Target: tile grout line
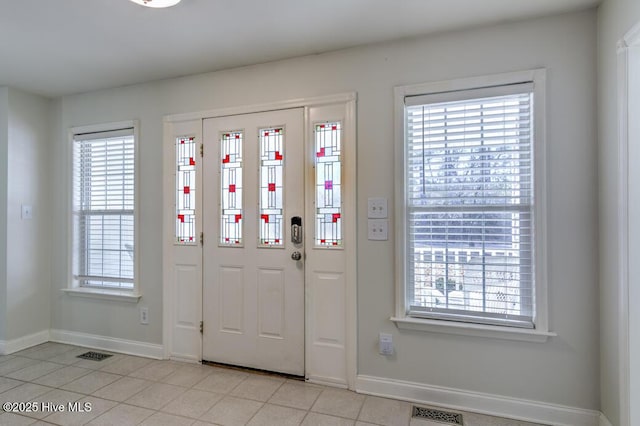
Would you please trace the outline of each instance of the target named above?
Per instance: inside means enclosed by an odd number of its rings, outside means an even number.
[[[362,413],[364,406],[368,397],[368,396],[365,395],[365,397],[363,400],[357,415],[354,423],[357,423],[360,419],[360,417]]]

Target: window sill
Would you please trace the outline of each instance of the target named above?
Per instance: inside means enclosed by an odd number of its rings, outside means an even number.
[[[76,287],[74,288],[70,288],[62,289],[63,292],[70,296],[116,301],[133,303],[137,303],[142,296],[142,294],[132,291],[109,289],[100,289]]]
[[[408,330],[442,333],[470,336],[494,338],[500,339],[543,343],[547,341],[549,337],[557,336],[557,333],[543,331],[510,327],[465,323],[450,321],[424,319],[420,318],[401,317],[391,317],[390,320],[394,322],[398,328]]]

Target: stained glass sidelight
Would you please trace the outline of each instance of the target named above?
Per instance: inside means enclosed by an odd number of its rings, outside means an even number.
[[[242,237],[243,202],[242,191],[242,171],[243,162],[242,157],[243,131],[234,131],[221,134],[221,200],[221,215],[220,244],[230,246],[239,246],[243,244]]]
[[[195,158],[196,146],[195,137],[180,137],[176,139],[176,219],[175,242],[181,244],[191,244],[195,243],[195,219],[196,163]]]
[[[260,209],[259,244],[263,246],[283,246],[283,240],[283,137],[284,131],[282,127],[274,128],[260,129],[259,133],[260,145]]]
[[[315,149],[316,181],[316,214],[315,245],[320,246],[342,246],[342,201],[341,192],[342,188],[341,175],[341,122],[327,122],[314,125]]]

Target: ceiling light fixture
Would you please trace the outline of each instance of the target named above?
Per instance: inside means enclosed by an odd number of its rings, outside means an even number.
[[[135,3],[144,6],[154,8],[164,8],[173,6],[179,3],[182,0],[129,0]]]

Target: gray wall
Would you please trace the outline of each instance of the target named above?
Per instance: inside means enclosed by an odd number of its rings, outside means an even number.
[[[51,101],[15,89],[2,87],[0,91],[0,225],[0,323],[0,341],[10,341],[49,329],[51,321],[49,294],[51,285],[51,226],[50,213],[51,209],[49,147],[51,138]],[[32,205],[33,209],[33,219],[24,221],[21,217],[22,204]]]
[[[68,198],[53,204],[53,259],[52,328],[160,344],[162,340],[161,317],[162,295],[162,119],[163,115],[352,91],[358,91],[358,358],[359,373],[369,375],[489,393],[590,409],[599,409],[598,350],[597,225],[595,109],[596,13],[591,11],[363,47],[254,66],[61,98],[62,128],[55,142],[52,185],[56,188],[68,187],[69,153],[65,130],[73,126],[133,119],[140,119],[140,194],[141,198],[140,283],[144,304],[149,307],[150,325],[139,325],[136,305],[72,298],[57,290],[67,286]],[[394,241],[370,242],[366,236],[366,198],[379,195],[393,201],[393,86],[528,69],[548,68],[547,135],[549,158],[549,296],[550,326],[559,336],[541,344],[415,332],[399,332],[389,320],[394,308]],[[398,355],[390,359],[377,355],[376,342],[379,331],[392,332]],[[66,191],[55,191],[61,198]]]
[[[41,97],[10,88],[8,92],[9,119],[8,124],[8,163],[6,168],[8,176],[6,188],[7,218],[7,262],[6,299],[7,303],[6,316],[6,341],[49,330],[51,320],[49,293],[51,282],[50,257],[51,245],[51,226],[50,215],[52,199],[49,183],[50,167],[49,156],[51,135],[51,101]],[[21,219],[21,208],[23,204],[32,206],[32,220]]]
[[[7,159],[8,137],[8,93],[9,89],[6,87],[0,87],[0,341],[5,340],[6,328],[6,316],[7,304],[6,293],[7,261],[7,202]]]
[[[619,360],[620,350],[618,315],[619,310],[618,229],[618,196],[617,192],[618,166],[617,128],[618,124],[617,105],[617,43],[634,24],[640,20],[640,2],[636,0],[605,0],[599,9],[598,20],[598,85],[599,169],[600,257],[600,301],[601,323],[600,329],[601,341],[601,409],[614,426],[620,424]]]

